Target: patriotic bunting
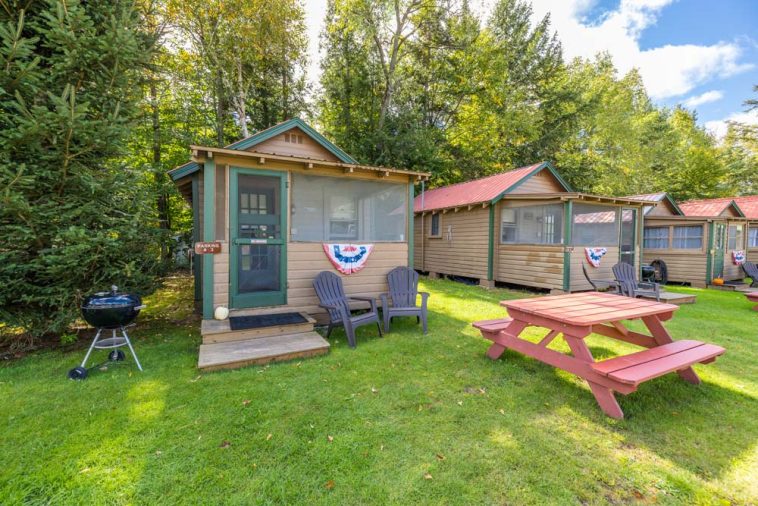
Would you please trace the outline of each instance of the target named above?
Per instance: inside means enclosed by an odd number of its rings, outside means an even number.
[[[364,245],[344,244],[328,244],[324,243],[323,248],[325,253],[331,262],[338,271],[347,275],[358,272],[364,268],[369,256],[373,249],[373,244]]]
[[[746,256],[745,251],[739,250],[734,250],[733,252],[732,250],[732,255],[733,263],[736,265],[741,265],[745,262],[746,258]]]
[[[585,248],[585,252],[586,258],[590,265],[596,268],[600,266],[601,259],[607,252],[607,248],[597,247],[593,248],[587,247],[589,248]]]

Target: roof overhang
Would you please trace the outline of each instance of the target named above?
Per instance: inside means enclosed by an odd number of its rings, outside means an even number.
[[[346,173],[361,172],[374,174],[380,178],[392,175],[403,175],[418,181],[427,181],[431,173],[378,166],[373,166],[341,162],[333,162],[309,158],[242,151],[235,149],[190,145],[192,161],[168,172],[173,181],[177,181],[192,174],[200,169],[200,164],[219,155],[227,157],[253,160],[259,163],[264,163],[268,160],[301,164],[306,170],[318,167],[336,168],[341,169]]]
[[[566,193],[508,194],[503,197],[509,200],[553,200],[561,202],[570,200],[596,204],[603,204],[626,205],[638,207],[649,206],[657,206],[657,202],[645,201],[622,197],[613,197],[599,196],[576,192],[566,192]],[[480,207],[485,208],[496,203],[501,199],[499,198],[492,201],[484,201],[457,206],[452,206],[444,208],[438,208],[415,211],[413,214],[446,213],[451,211],[456,212],[465,209],[469,210]]]

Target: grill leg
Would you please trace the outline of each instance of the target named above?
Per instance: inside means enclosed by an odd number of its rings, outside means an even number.
[[[98,328],[96,335],[92,342],[92,343],[87,352],[81,364],[81,368],[86,368],[86,363],[91,353],[95,346],[98,341],[102,331],[102,329]]]
[[[131,352],[135,360],[137,366],[140,371],[143,371],[142,367],[135,352],[125,329],[122,327],[121,329],[122,333]],[[115,331],[114,329],[114,333],[115,335]]]

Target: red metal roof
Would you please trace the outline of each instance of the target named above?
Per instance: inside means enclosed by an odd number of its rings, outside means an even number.
[[[732,197],[709,199],[693,200],[682,203],[679,206],[685,216],[710,217],[716,217],[721,216],[725,209],[734,201],[740,210],[748,217],[750,217],[746,211],[742,207],[740,200],[747,201],[744,199],[755,199],[755,207],[758,208],[758,196],[750,197]],[[754,219],[758,219],[758,212],[753,212]]]
[[[543,162],[498,174],[434,189],[424,192],[423,199],[424,204],[422,210],[422,195],[417,196],[414,201],[414,212],[448,208],[490,202],[515,185],[528,177],[539,167],[548,165]]]

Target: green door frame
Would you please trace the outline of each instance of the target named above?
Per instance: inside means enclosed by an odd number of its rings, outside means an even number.
[[[713,265],[711,273],[713,277],[719,277],[723,276],[724,270],[724,262],[727,243],[727,224],[724,222],[719,222],[714,224],[714,239],[713,243],[714,247],[714,252],[712,265]]]
[[[632,212],[631,261],[632,261],[631,265],[636,267],[637,263],[636,247],[637,245],[637,235],[638,231],[637,227],[638,219],[638,208],[621,207],[619,217],[619,263],[623,258],[622,244],[623,242],[623,215],[624,211],[628,210]]]
[[[230,273],[229,298],[231,302],[231,307],[237,309],[241,308],[280,305],[285,305],[287,301],[287,244],[288,232],[287,223],[289,210],[287,189],[288,175],[287,171],[276,171],[253,169],[237,167],[230,167],[229,187],[230,259],[229,267]],[[280,178],[280,226],[281,234],[279,239],[254,239],[237,237],[238,232],[239,210],[238,179],[240,175],[264,176]],[[260,245],[258,244],[275,245],[280,246],[280,279],[281,289],[276,292],[242,294],[238,292],[239,282],[238,261],[238,247],[242,245]]]

